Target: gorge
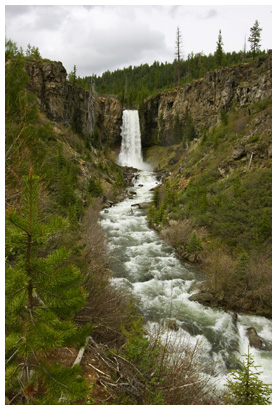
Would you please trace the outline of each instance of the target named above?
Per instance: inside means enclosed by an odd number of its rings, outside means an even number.
[[[272,276],[271,250],[272,82],[271,51],[256,59],[210,72],[184,86],[161,90],[142,101],[138,107],[125,104],[115,95],[99,95],[91,83],[90,92],[68,79],[62,63],[18,54],[6,60],[6,175],[7,349],[6,353],[7,397],[11,404],[59,404],[66,390],[70,403],[99,404],[223,404],[225,399],[221,394],[229,372],[240,367],[236,360],[250,353],[261,370],[263,383],[271,383],[272,306],[271,302]],[[71,368],[80,346],[86,350],[80,368]],[[72,293],[73,298],[61,297],[62,291]],[[62,374],[71,374],[66,387]],[[30,233],[27,229],[33,222],[34,230]],[[26,241],[26,236],[34,236],[34,241]],[[207,379],[212,383],[201,390]],[[72,301],[79,308],[69,308]],[[33,221],[33,204],[37,213]],[[75,276],[79,282],[72,286]],[[220,387],[216,393],[211,386]]]
[[[61,63],[50,62],[28,64],[28,73],[30,77],[29,88],[36,96],[41,109],[53,120],[71,126],[76,112],[79,117],[81,133],[90,134],[93,141],[94,136],[93,131],[97,129],[103,144],[108,143],[112,146],[121,145],[121,152],[119,156],[119,164],[140,169],[148,168],[142,160],[140,145],[144,148],[155,146],[173,146],[171,155],[173,167],[168,169],[175,169],[176,157],[178,166],[178,149],[179,138],[173,130],[177,120],[183,130],[189,117],[192,117],[197,137],[201,135],[201,130],[210,128],[219,122],[221,112],[239,111],[248,107],[251,116],[251,105],[260,103],[270,98],[272,91],[272,83],[271,52],[267,55],[252,62],[222,69],[211,73],[207,73],[203,79],[196,80],[182,88],[159,93],[145,100],[138,110],[126,111],[115,96],[100,96],[95,93],[94,97],[92,129],[88,132],[88,110],[92,108],[89,104],[91,94],[80,87],[72,85],[66,81],[66,73]],[[142,217],[142,212],[130,206],[138,202],[138,197],[142,195],[140,202],[150,201],[151,195],[148,190],[137,186],[142,184],[153,188],[156,184],[156,180],[143,174],[138,176],[135,186],[137,192],[135,200],[122,204],[124,214],[128,213],[126,207]],[[110,224],[110,231],[114,232],[113,223],[118,227],[114,230],[124,238],[123,230],[117,225],[116,219],[121,217],[117,213],[121,214],[120,205],[105,215],[102,224]],[[259,146],[255,147],[246,148],[245,155],[248,159],[253,152],[258,156],[270,158],[270,145],[265,148],[268,152],[264,153]],[[259,124],[257,120],[251,132],[258,133],[269,132],[264,118]],[[222,320],[225,326],[232,328],[231,319],[228,314],[223,313],[221,319],[217,318],[211,327],[217,329],[216,322]],[[143,281],[144,285],[137,285],[138,289],[157,281],[157,290],[159,286],[159,280],[155,278],[155,274],[149,274],[148,280]],[[246,346],[245,337],[247,321],[244,317],[243,324],[239,331],[242,335],[240,342]],[[132,281],[128,279],[122,282],[128,287],[134,287]],[[179,283],[179,277],[170,282],[167,277],[168,287],[173,286],[175,280]],[[132,142],[128,140],[130,133],[135,135],[136,141]],[[112,212],[116,212],[112,222],[108,220],[108,216]],[[131,260],[138,260],[144,256],[132,256]],[[155,255],[155,251],[150,246],[149,255]],[[190,286],[183,284],[184,288],[187,292]],[[124,243],[128,243],[130,239],[122,239]],[[161,291],[168,295],[169,289]],[[162,166],[156,161],[153,166]],[[136,217],[129,215],[126,220]],[[237,163],[234,153],[233,163]],[[114,238],[110,232],[112,245]],[[171,258],[171,250],[166,258]],[[143,240],[137,244],[142,247]],[[249,143],[242,142],[243,147]],[[268,321],[264,329],[268,329]],[[223,342],[218,340],[217,346]],[[135,264],[129,261],[133,268]],[[251,322],[248,327],[255,325]],[[135,126],[136,131],[130,129]],[[186,272],[184,276],[192,274]],[[151,295],[154,299],[159,297]],[[191,307],[195,302],[190,302]],[[231,170],[233,166],[228,164]],[[199,312],[196,316],[202,316]],[[263,331],[258,324],[259,330]],[[270,332],[266,331],[267,337]]]
[[[138,303],[140,311],[147,320],[146,328],[150,333],[159,332],[164,343],[187,345],[191,347],[199,345],[201,361],[213,369],[214,375],[210,378],[219,386],[223,387],[227,373],[236,367],[235,357],[247,354],[249,342],[247,334],[250,328],[255,328],[263,341],[260,349],[251,345],[250,350],[255,359],[255,363],[263,369],[263,381],[271,384],[271,321],[263,317],[239,314],[235,323],[231,312],[206,307],[190,299],[197,289],[197,283],[201,282],[201,274],[191,265],[180,261],[172,248],[165,243],[154,230],[149,229],[145,212],[138,207],[138,203],[150,202],[153,196],[153,188],[159,184],[155,177],[155,173],[145,170],[145,164],[141,160],[140,145],[138,140],[137,121],[129,123],[130,119],[137,116],[135,111],[124,111],[122,132],[123,136],[122,150],[119,159],[122,165],[137,164],[139,169],[134,173],[134,185],[132,189],[133,198],[128,198],[116,205],[101,212],[101,224],[107,234],[111,256],[112,281],[113,285],[134,296]],[[134,160],[137,155],[140,165]],[[180,355],[186,352],[179,350]],[[129,131],[126,134],[126,124]]]

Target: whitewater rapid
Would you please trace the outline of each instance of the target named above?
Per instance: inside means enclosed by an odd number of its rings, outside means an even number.
[[[197,291],[196,286],[199,276],[190,265],[182,263],[176,256],[173,249],[160,239],[157,233],[149,228],[145,213],[135,204],[151,201],[153,193],[152,189],[158,184],[154,174],[148,171],[139,171],[134,179],[134,186],[131,191],[136,193],[133,198],[129,198],[101,213],[101,224],[105,231],[109,242],[109,249],[112,256],[111,268],[113,273],[112,284],[133,295],[137,301],[141,312],[147,321],[146,328],[153,334],[165,319],[177,324],[178,330],[171,330],[165,326],[163,330],[163,336],[168,342],[168,337],[176,341],[185,340],[192,348],[198,342],[203,362],[213,364],[218,378],[217,383],[223,385],[228,372],[236,367],[234,356],[241,359],[241,355],[247,354],[249,342],[245,332],[248,327],[255,327],[259,335],[269,344],[272,342],[272,321],[264,317],[245,315],[238,315],[237,325],[233,323],[231,312],[206,307],[197,302],[190,301],[189,297]],[[271,383],[271,351],[260,350],[250,347],[250,353],[254,356],[255,364],[261,367],[262,374],[261,379],[267,383]]]

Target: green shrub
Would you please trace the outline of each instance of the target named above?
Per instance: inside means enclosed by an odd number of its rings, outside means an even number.
[[[188,252],[190,254],[194,254],[204,249],[203,248],[203,247],[200,239],[194,231],[189,241],[189,242],[186,247],[186,252]]]
[[[89,180],[88,188],[88,192],[90,193],[92,197],[98,197],[103,193],[103,189],[100,181],[95,179],[92,176]]]
[[[270,398],[271,392],[271,388],[260,380],[259,377],[261,373],[256,371],[258,366],[255,366],[253,357],[248,350],[248,354],[244,355],[245,359],[244,361],[237,360],[241,368],[231,373],[231,378],[227,380],[226,386],[228,391],[225,397],[227,404],[242,405],[266,405],[271,404]]]

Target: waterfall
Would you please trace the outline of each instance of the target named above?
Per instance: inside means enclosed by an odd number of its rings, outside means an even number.
[[[141,149],[141,137],[138,110],[124,110],[123,113],[121,132],[122,140],[121,147],[121,151],[118,158],[119,165],[133,167],[142,170],[152,170],[151,166],[143,161]]]

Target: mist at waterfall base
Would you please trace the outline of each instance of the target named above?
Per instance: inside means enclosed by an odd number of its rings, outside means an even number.
[[[244,359],[240,356],[248,353],[249,341],[246,335],[248,327],[253,327],[269,346],[272,341],[272,321],[263,317],[246,315],[238,315],[238,320],[236,324],[232,322],[232,312],[206,307],[197,302],[190,301],[189,297],[197,291],[197,284],[200,277],[192,266],[181,262],[176,256],[174,250],[163,241],[155,231],[149,228],[145,213],[136,204],[151,201],[153,193],[153,188],[159,184],[154,173],[144,168],[144,164],[141,154],[138,127],[138,116],[134,111],[123,112],[124,117],[122,135],[122,147],[119,160],[122,164],[140,169],[134,176],[132,191],[135,195],[102,212],[100,222],[107,235],[112,259],[111,266],[113,274],[111,282],[114,286],[132,294],[137,301],[139,309],[147,322],[145,329],[152,334],[158,332],[162,342],[172,347],[173,354],[185,355],[188,347],[192,350],[197,343],[199,359],[205,365],[210,364],[213,370],[209,375],[219,389],[224,386],[228,372],[237,367],[234,357]],[[271,368],[272,364],[271,351],[258,349],[250,347],[250,352],[254,358],[255,364],[262,373],[260,377],[265,383],[271,384]],[[174,323],[178,326],[173,330],[164,325],[165,321]],[[135,126],[135,130],[130,130],[131,126]],[[131,142],[130,138],[138,139]]]
[[[132,167],[141,170],[150,171],[154,170],[152,166],[143,161],[141,146],[141,136],[139,119],[138,110],[124,110],[123,114],[121,131],[122,141],[121,146],[121,150],[118,159],[118,164],[122,166]]]

